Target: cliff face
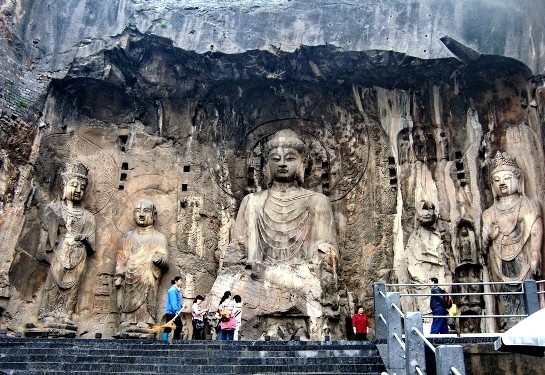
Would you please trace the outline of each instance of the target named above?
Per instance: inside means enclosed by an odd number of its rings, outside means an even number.
[[[447,280],[460,279],[461,243],[471,237],[475,246],[465,252],[480,279],[481,212],[493,203],[488,174],[490,162],[497,151],[508,151],[516,157],[526,178],[526,195],[542,203],[545,198],[543,162],[543,81],[536,75],[543,68],[542,43],[528,43],[544,37],[530,5],[487,1],[356,2],[279,1],[194,2],[136,1],[6,1],[2,6],[2,45],[7,51],[0,59],[3,72],[1,128],[2,162],[0,169],[3,219],[0,223],[0,306],[10,327],[19,327],[37,313],[49,264],[47,256],[39,253],[44,208],[59,196],[59,169],[66,161],[79,160],[91,169],[85,204],[97,221],[97,247],[82,278],[75,319],[83,338],[99,331],[112,335],[119,319],[113,282],[118,240],[132,227],[132,203],[141,196],[152,198],[160,208],[156,227],[168,237],[171,270],[161,279],[161,292],[175,274],[185,275],[187,297],[209,293],[225,256],[238,207],[245,194],[264,188],[262,144],[268,135],[287,127],[306,135],[311,150],[305,187],[328,195],[333,204],[339,247],[339,302],[330,308],[336,336],[344,336],[343,320],[355,303],[363,303],[371,313],[373,281],[409,282],[407,254],[422,247],[408,238],[418,230],[415,220],[422,200],[434,204],[438,218],[426,235],[442,244],[441,260],[433,261]],[[485,54],[457,49],[463,61],[455,59],[437,39],[447,34]],[[258,337],[257,321],[247,325],[246,338]]]

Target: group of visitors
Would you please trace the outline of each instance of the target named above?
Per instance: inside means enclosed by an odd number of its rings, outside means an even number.
[[[220,301],[215,317],[219,322],[215,328],[218,335],[218,340],[239,340],[240,336],[239,331],[242,320],[242,298],[238,295],[232,296],[231,291],[226,291]],[[176,276],[171,282],[172,286],[167,290],[165,313],[165,320],[168,322],[173,322],[175,327],[172,337],[173,340],[180,340],[183,327],[181,316],[181,312],[184,307],[183,302],[182,288],[183,282],[181,276]],[[205,299],[202,295],[198,295],[194,298],[191,311],[193,331],[192,340],[201,340],[205,339],[205,314],[209,313],[209,308],[203,308],[202,304]],[[171,327],[166,327],[163,332],[162,339],[166,341],[172,331]]]

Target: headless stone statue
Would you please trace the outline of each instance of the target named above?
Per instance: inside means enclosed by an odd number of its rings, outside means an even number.
[[[66,164],[64,170],[61,174],[63,187],[62,200],[50,203],[46,208],[42,225],[42,232],[40,244],[40,252],[45,254],[51,264],[44,287],[44,295],[39,312],[39,318],[52,335],[69,336],[77,330],[77,326],[72,320],[72,315],[75,309],[80,281],[85,269],[87,256],[94,252],[95,242],[95,220],[92,213],[80,206],[88,181],[87,175],[88,171],[87,167],[78,162]]]
[[[514,158],[506,153],[498,152],[492,162],[493,169],[491,175],[491,181],[494,199],[493,205],[482,213],[483,227],[482,237],[485,256],[490,265],[491,278],[495,281],[510,282],[518,282],[540,276],[541,253],[543,237],[543,224],[540,204],[524,195],[524,177]],[[524,306],[520,297],[516,295],[499,295],[499,312],[503,314],[524,314]],[[506,318],[502,320],[500,328],[507,329],[516,323],[517,318]],[[521,285],[501,285],[499,291],[521,291]]]
[[[286,335],[292,335],[298,330],[298,335],[307,336],[313,339],[322,339],[323,325],[328,323],[324,306],[336,305],[338,297],[336,264],[338,255],[333,214],[330,201],[325,195],[303,188],[306,146],[302,139],[292,130],[281,130],[268,141],[264,151],[267,163],[264,173],[268,181],[268,189],[247,195],[242,202],[237,217],[233,234],[233,240],[225,257],[225,266],[229,267],[239,259],[246,264],[246,270],[251,270],[251,276],[241,275],[233,276],[234,270],[224,270],[216,281],[213,293],[221,294],[226,287],[234,293],[245,295],[246,304],[259,306],[254,312],[259,317],[260,329],[267,333],[271,327],[279,326]],[[311,332],[305,332],[308,326]]]
[[[117,256],[115,285],[119,288],[118,295],[118,304],[121,315],[121,332],[135,333],[132,336],[148,333],[148,326],[156,323],[157,291],[160,278],[167,267],[168,254],[167,247],[167,241],[166,236],[153,228],[157,215],[157,211],[154,203],[146,199],[140,199],[135,204],[133,214],[137,228],[128,232],[121,242]]]

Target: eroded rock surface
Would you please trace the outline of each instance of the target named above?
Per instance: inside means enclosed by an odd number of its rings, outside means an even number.
[[[368,315],[373,313],[372,282],[406,282],[408,239],[414,233],[417,202],[432,202],[437,215],[433,233],[443,242],[445,281],[461,279],[459,264],[474,264],[479,278],[483,278],[480,260],[483,209],[491,206],[494,199],[489,181],[490,161],[499,150],[514,154],[525,177],[526,195],[543,205],[543,82],[519,61],[503,57],[483,55],[466,63],[450,58],[425,60],[390,51],[345,52],[331,46],[303,47],[291,52],[257,50],[230,55],[214,52],[200,54],[176,48],[171,41],[130,29],[118,36],[116,46],[74,61],[65,77],[52,81],[35,125],[34,153],[29,152],[28,162],[19,177],[4,163],[6,189],[26,191],[22,199],[4,204],[4,228],[9,225],[11,234],[3,244],[3,280],[8,280],[11,295],[2,297],[6,309],[3,320],[13,329],[32,318],[40,306],[48,264],[37,256],[39,225],[43,212],[57,190],[59,169],[67,160],[78,159],[90,169],[84,206],[95,215],[97,227],[96,250],[82,278],[74,317],[80,337],[93,337],[95,331],[111,336],[120,324],[114,285],[117,244],[132,226],[132,202],[139,196],[153,199],[160,214],[154,227],[166,236],[169,252],[169,270],[160,280],[156,316],[161,317],[168,280],[181,273],[185,279],[184,297],[209,294],[228,255],[231,233],[241,201],[248,193],[258,193],[266,188],[264,141],[282,128],[302,133],[309,148],[309,162],[305,171],[304,188],[330,197],[338,248],[338,305],[329,322],[341,327],[355,305],[362,302]],[[276,320],[244,325],[243,338],[257,338],[275,328]],[[277,300],[250,294],[243,296],[247,309]],[[272,288],[281,305],[291,297],[281,288]],[[243,271],[250,283],[261,282],[250,270]],[[476,241],[474,249],[463,242],[468,235]],[[292,333],[304,322],[305,313],[294,325]],[[298,272],[286,269],[278,272],[290,275]],[[339,328],[334,334],[341,337],[346,331]],[[236,272],[221,277],[236,278]]]

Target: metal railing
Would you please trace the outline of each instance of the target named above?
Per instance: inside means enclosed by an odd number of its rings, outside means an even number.
[[[508,315],[501,315],[495,314],[442,316],[424,315],[420,312],[403,312],[401,306],[401,297],[412,298],[431,296],[431,293],[414,294],[395,292],[388,292],[386,288],[420,287],[431,286],[435,284],[392,284],[374,283],[375,319],[375,326],[376,338],[386,341],[386,353],[383,357],[386,367],[394,371],[404,371],[404,375],[426,375],[425,349],[426,345],[435,355],[436,375],[466,375],[465,369],[463,349],[462,345],[440,345],[436,347],[426,338],[423,332],[423,324],[424,318],[488,318],[492,319],[510,317],[523,318],[539,310],[539,294],[545,294],[545,291],[538,291],[538,285],[545,281],[526,280],[520,283],[520,291],[512,292],[502,292],[448,293],[452,296],[486,295],[520,295],[524,303],[525,315],[516,314]],[[441,284],[441,286],[484,285],[505,284],[490,282],[488,283],[461,283]]]

